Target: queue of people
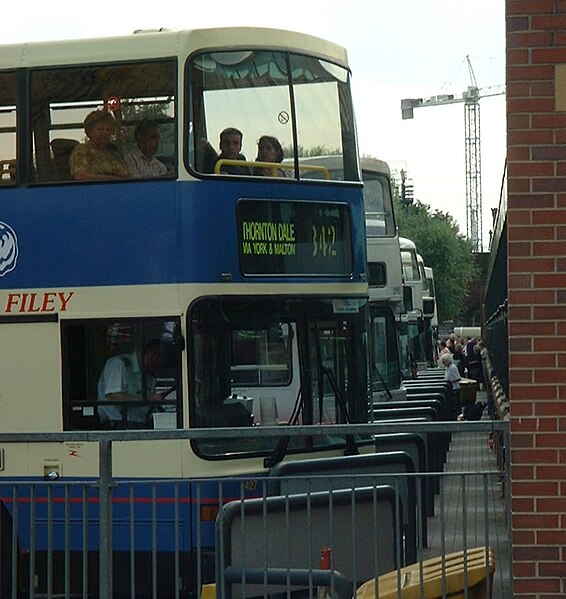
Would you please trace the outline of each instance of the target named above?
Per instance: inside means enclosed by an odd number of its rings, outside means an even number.
[[[442,355],[449,353],[452,355],[453,361],[459,372],[461,377],[466,377],[477,381],[480,391],[485,383],[483,373],[482,358],[487,349],[483,340],[479,338],[469,338],[463,339],[452,332],[448,338],[439,340],[437,344],[437,352],[439,360]]]
[[[487,356],[488,351],[483,340],[476,338],[463,339],[452,333],[448,339],[439,340],[437,349],[439,366],[443,366],[446,370],[444,379],[449,381],[452,387],[453,405],[455,417],[467,419],[465,412],[461,416],[462,408],[460,398],[460,381],[465,377],[477,381],[479,390],[483,390],[485,383],[483,365],[483,361]]]

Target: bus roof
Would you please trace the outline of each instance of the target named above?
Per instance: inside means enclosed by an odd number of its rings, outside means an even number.
[[[384,174],[388,176],[390,175],[390,169],[388,165],[385,161],[380,160],[376,158],[368,157],[364,157],[360,158],[361,169],[376,173]]]
[[[407,238],[401,237],[399,237],[400,248],[403,250],[416,250],[416,246],[413,241]]]
[[[347,53],[344,48],[332,42],[306,34],[278,29],[245,27],[224,28],[168,31],[164,30],[141,31],[127,36],[26,43],[0,46],[0,69],[71,64],[79,64],[120,60],[131,60],[187,55],[196,50],[220,48],[224,50],[237,50],[241,48],[281,48],[291,51],[308,52],[315,56],[329,60],[347,68]]]

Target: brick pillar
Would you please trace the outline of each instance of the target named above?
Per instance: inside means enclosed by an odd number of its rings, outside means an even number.
[[[507,40],[508,268],[509,307],[509,363],[511,418],[512,505],[514,597],[549,599],[566,597],[566,0],[506,0]]]

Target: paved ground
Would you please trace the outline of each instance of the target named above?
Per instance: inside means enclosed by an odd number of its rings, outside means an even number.
[[[429,548],[424,552],[423,559],[462,550],[464,547],[471,548],[488,545],[493,547],[495,558],[495,572],[491,597],[499,599],[513,599],[510,563],[510,546],[507,523],[502,477],[498,474],[486,474],[474,476],[465,473],[488,473],[498,471],[496,453],[489,443],[489,437],[484,433],[453,434],[444,473],[463,473],[461,474],[449,474],[441,480],[441,491],[436,498],[435,516],[429,519],[428,536]],[[485,401],[485,392],[478,392],[477,401]],[[489,418],[484,411],[484,419]]]

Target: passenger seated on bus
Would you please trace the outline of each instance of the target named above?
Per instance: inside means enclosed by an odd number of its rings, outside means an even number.
[[[97,180],[116,180],[130,178],[126,163],[112,142],[116,127],[116,123],[112,114],[103,110],[97,110],[88,114],[84,122],[84,128],[89,141],[79,144],[73,151],[69,160],[70,172],[73,179],[78,181]]]
[[[223,130],[220,134],[220,138],[219,147],[222,152],[218,155],[211,145],[207,140],[202,140],[203,162],[203,172],[207,173],[211,173],[215,172],[215,166],[218,161],[223,159],[245,161],[246,157],[241,153],[243,137],[242,132],[235,128],[230,127]],[[236,165],[221,165],[220,174],[243,175],[250,175],[249,167]]]
[[[258,151],[256,161],[260,162],[281,163],[284,157],[283,149],[279,141],[273,136],[263,135],[258,142]],[[253,174],[257,176],[276,177],[287,177],[287,172],[281,168],[272,168],[254,167]]]
[[[160,350],[160,339],[152,339],[141,349],[115,355],[107,360],[98,381],[97,396],[98,401],[118,401],[121,405],[102,405],[98,407],[98,414],[103,428],[115,429],[134,428],[147,428],[149,424],[149,418],[153,407],[150,403],[162,401],[166,393],[156,393],[156,384],[155,377],[161,365]],[[127,403],[131,401],[140,402],[146,400],[148,405],[127,407]],[[145,383],[141,378],[145,371]],[[145,390],[146,397],[141,396]]]
[[[155,156],[159,147],[160,141],[160,130],[158,124],[154,121],[147,119],[142,119],[136,126],[134,134],[136,145],[126,156],[125,160],[131,176],[135,178],[147,178],[160,177],[167,174],[167,167],[159,160]]]

